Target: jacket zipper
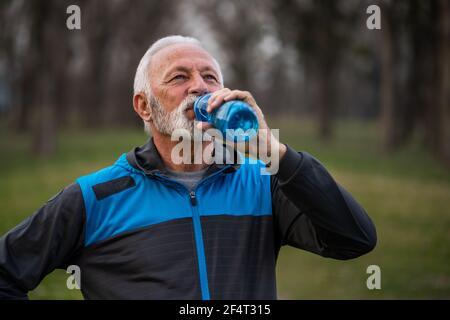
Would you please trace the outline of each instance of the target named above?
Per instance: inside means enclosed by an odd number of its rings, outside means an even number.
[[[210,295],[208,282],[208,278],[204,246],[201,224],[200,215],[198,209],[198,200],[196,196],[196,191],[201,184],[213,177],[216,176],[227,168],[227,167],[224,168],[205,178],[198,183],[194,190],[189,190],[182,184],[176,181],[166,177],[156,174],[155,175],[162,179],[176,184],[180,186],[184,189],[188,191],[190,201],[192,210],[192,215],[194,230],[194,236],[196,245],[196,249],[198,264],[199,271],[201,292],[203,300],[210,300]]]
[[[191,204],[192,206],[196,206],[197,202],[196,195],[195,191],[191,191],[190,194]]]
[[[200,282],[202,297],[203,300],[210,300],[210,295],[209,290],[207,269],[203,238],[201,224],[200,216],[197,205],[198,203],[195,191],[190,191],[189,195],[191,202],[191,207],[193,211],[193,219],[194,233],[196,245],[198,265],[200,278]]]

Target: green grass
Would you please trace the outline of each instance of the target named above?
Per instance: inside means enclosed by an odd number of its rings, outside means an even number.
[[[333,142],[321,143],[315,135],[311,121],[301,120],[274,119],[268,122],[272,128],[280,128],[280,139],[298,150],[305,150],[317,157],[329,169],[336,179],[350,191],[366,209],[376,224],[378,233],[378,246],[373,252],[356,260],[340,261],[323,258],[300,250],[287,247],[283,248],[278,261],[277,272],[279,297],[283,299],[392,298],[450,298],[450,200],[450,171],[440,165],[414,142],[402,150],[392,155],[386,155],[379,149],[379,135],[376,125],[369,123],[339,121]],[[0,131],[0,234],[4,233],[32,213],[54,194],[81,175],[97,170],[114,162],[120,154],[146,141],[143,131],[118,129],[98,132],[74,131],[62,133],[59,138],[57,154],[48,160],[36,159],[28,152],[29,144],[27,137],[9,135],[7,131]],[[79,291],[66,289],[67,274],[61,269],[49,275],[29,296],[33,299],[82,299]],[[382,290],[371,290],[366,289],[366,267],[372,264],[380,265]]]

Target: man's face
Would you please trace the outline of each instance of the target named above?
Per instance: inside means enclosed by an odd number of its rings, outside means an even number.
[[[191,44],[177,44],[165,48],[156,53],[153,57],[150,69],[150,78],[153,97],[149,101],[153,114],[153,123],[157,130],[164,134],[170,135],[174,129],[181,128],[190,130],[193,129],[194,119],[193,104],[196,97],[209,92],[213,92],[224,86],[220,83],[219,72],[210,55],[203,49]]]

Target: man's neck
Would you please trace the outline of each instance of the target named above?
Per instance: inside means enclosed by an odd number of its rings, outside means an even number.
[[[189,142],[190,146],[190,155],[188,163],[184,163],[178,164],[173,162],[172,157],[172,149],[181,142],[176,141],[172,141],[170,136],[163,135],[159,134],[153,134],[153,140],[155,145],[158,151],[165,166],[169,169],[173,171],[198,171],[204,169],[209,165],[203,160],[203,151],[207,146],[213,142],[209,141],[197,142],[197,144],[203,146],[195,148],[193,140]],[[196,163],[195,159],[201,159],[201,163]],[[178,156],[183,157],[183,150]]]

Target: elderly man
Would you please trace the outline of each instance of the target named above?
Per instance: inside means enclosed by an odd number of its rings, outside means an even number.
[[[324,167],[307,152],[298,152],[279,142],[267,127],[261,110],[249,92],[224,88],[221,71],[217,62],[194,38],[171,36],[159,40],[150,47],[139,64],[135,77],[133,105],[152,137],[147,143],[121,156],[112,166],[80,178],[51,199],[33,215],[0,239],[0,298],[22,299],[53,269],[76,265],[81,269],[81,292],[88,299],[276,299],[275,265],[280,247],[289,245],[334,259],[351,259],[371,251],[376,243],[375,227],[363,209],[346,190],[336,183]],[[196,126],[205,130],[210,125],[194,122],[193,102],[195,98],[206,93],[212,93],[208,108],[210,112],[226,101],[237,99],[247,102],[258,115],[261,142],[277,152],[280,159],[278,173],[270,175],[260,174],[265,165],[261,160],[253,164],[245,162],[174,163],[172,151],[178,142],[170,138],[177,129],[194,130]],[[230,151],[233,159],[242,159],[243,154],[235,149]],[[225,144],[215,142],[212,154]],[[211,145],[212,141],[202,141],[204,147]]]

